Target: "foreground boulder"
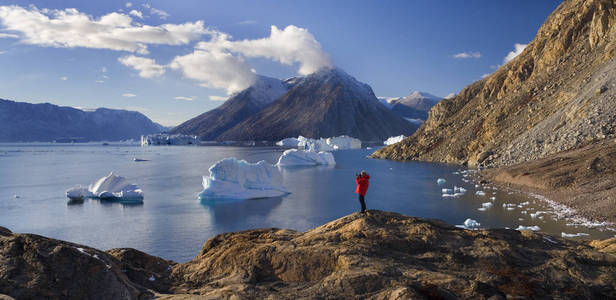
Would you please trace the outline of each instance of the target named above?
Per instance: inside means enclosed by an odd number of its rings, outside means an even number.
[[[198,296],[208,299],[240,299],[355,298],[380,299],[488,299],[520,298],[603,299],[616,298],[616,257],[612,250],[613,240],[586,244],[553,237],[536,232],[499,229],[489,230],[464,230],[436,220],[416,218],[388,212],[368,211],[367,215],[352,214],[303,233],[284,229],[258,229],[219,235],[207,241],[195,259],[183,264],[177,264],[130,249],[116,249],[108,251],[111,255],[88,248],[88,253],[99,255],[111,268],[94,268],[83,262],[74,267],[69,259],[79,259],[81,254],[69,252],[76,245],[31,235],[6,234],[0,238],[0,259],[3,263],[0,273],[0,292],[17,298],[28,297],[105,298],[139,298],[156,297],[185,299]],[[21,273],[5,271],[8,262],[25,261],[35,262],[39,269],[20,267]],[[12,250],[6,245],[33,238],[39,239],[38,247],[27,247],[20,251]],[[61,294],[78,280],[98,282],[99,286],[82,284],[78,293]],[[66,248],[67,258],[43,258],[54,247]],[[63,259],[68,262],[62,264],[54,263]],[[45,278],[45,282],[28,278]],[[58,279],[50,286],[50,278]]]

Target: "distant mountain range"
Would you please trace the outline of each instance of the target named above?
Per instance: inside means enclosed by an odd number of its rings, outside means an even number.
[[[428,111],[444,97],[440,97],[427,93],[418,91],[414,91],[406,97],[389,98],[379,97],[379,99],[384,105],[404,118],[426,120],[428,116]]]
[[[75,141],[79,142],[92,141],[114,141],[130,139],[139,139],[140,135],[145,134],[157,133],[167,130],[163,126],[153,122],[140,112],[102,108],[91,111],[86,111],[70,107],[59,106],[47,103],[35,104],[0,99],[0,142],[30,142],[37,141],[44,142],[59,141],[66,142]]]
[[[276,140],[301,135],[312,138],[348,135],[366,141],[384,140],[389,137],[402,134],[409,135],[416,130],[417,126],[405,120],[379,102],[369,85],[360,82],[339,68],[324,68],[305,77],[295,77],[284,81],[265,77],[260,77],[256,84],[233,96],[222,106],[191,119],[171,130],[172,133],[181,133],[201,136],[205,140]]]

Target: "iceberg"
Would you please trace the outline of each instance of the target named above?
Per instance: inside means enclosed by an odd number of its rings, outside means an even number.
[[[149,135],[141,135],[141,146],[158,145],[200,145],[200,140],[198,136],[185,135],[181,134],[172,134],[174,135],[166,134],[153,134]]]
[[[442,185],[446,183],[446,180],[442,178],[438,178],[440,179],[437,179],[437,184]]]
[[[454,186],[454,192],[458,193],[462,193],[462,194],[466,193],[467,189],[466,189],[462,187],[460,187]]]
[[[464,223],[463,224],[465,228],[476,228],[481,226],[482,225],[475,220],[468,218],[464,221]]]
[[[345,150],[352,149],[361,149],[361,140],[344,135],[341,136],[315,139],[303,137],[303,136],[287,138],[277,142],[276,145],[284,147],[296,147],[302,149],[310,150],[318,152],[323,151]]]
[[[529,231],[527,230],[534,231],[539,231],[540,229],[540,227],[535,225],[536,226],[525,226],[519,225],[516,229],[516,230],[521,231]]]
[[[563,232],[561,232],[561,237],[566,238],[578,237],[583,236],[587,236],[590,234],[584,233],[575,233],[571,234]]]
[[[323,151],[319,152],[307,150],[290,149],[283,152],[278,161],[277,166],[303,166],[326,165],[335,165],[335,160],[332,153]]]
[[[484,202],[486,203],[482,203],[482,207],[486,208],[487,209],[492,207],[493,205],[493,203],[489,202]]]
[[[203,185],[204,189],[199,195],[199,200],[234,199],[251,199],[283,196],[289,193],[286,188],[282,185],[282,176],[278,170],[272,165],[264,161],[260,161],[257,163],[251,163],[233,158],[226,158],[216,163],[209,168],[210,176],[203,176]]]
[[[298,147],[299,141],[299,139],[297,138],[292,137],[290,138],[286,138],[280,141],[276,142],[277,147],[278,146],[285,147]]]
[[[485,196],[485,192],[481,191],[476,191],[476,193],[475,194],[479,196]]]
[[[398,135],[400,136],[396,136],[390,137],[382,143],[385,145],[390,145],[401,142],[403,140],[407,137],[403,135]]]
[[[102,178],[91,184],[86,188],[79,185],[71,188],[66,191],[66,196],[72,200],[82,200],[85,198],[96,198],[108,200],[116,200],[124,202],[141,202],[143,199],[143,192],[137,185],[128,183],[128,182],[123,176],[115,176],[112,172],[110,174]]]
[[[453,189],[445,188],[443,188],[442,191],[443,194],[450,194],[454,192]]]

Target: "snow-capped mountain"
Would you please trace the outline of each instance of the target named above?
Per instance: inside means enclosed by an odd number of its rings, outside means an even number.
[[[402,117],[409,119],[417,119],[426,120],[428,116],[428,111],[444,97],[440,97],[427,93],[418,91],[414,91],[406,97],[390,98],[379,97],[379,99],[383,104]]]
[[[304,136],[314,138],[344,135],[348,135],[366,141],[384,140],[388,137],[401,134],[410,135],[416,130],[417,126],[408,122],[382,105],[375,96],[370,86],[357,80],[340,69],[336,68],[324,68],[301,79],[295,79],[295,86],[291,87],[288,92],[254,115],[244,120],[217,137],[218,140],[279,140],[287,137]]]
[[[170,130],[171,133],[177,133],[195,135],[200,136],[202,140],[214,140],[225,131],[257,113],[287,92],[297,79],[291,78],[284,81],[266,76],[257,76],[255,83],[246,89],[233,95],[220,106],[185,122]]]
[[[140,135],[158,133],[166,129],[162,126],[153,122],[140,112],[102,108],[87,111],[71,107],[63,107],[47,103],[41,104],[34,104],[0,99],[0,142],[26,142],[39,141],[44,142],[55,141],[116,141],[130,139],[139,139]]]

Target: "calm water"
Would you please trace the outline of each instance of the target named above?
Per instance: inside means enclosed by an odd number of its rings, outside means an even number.
[[[0,224],[16,232],[28,232],[84,244],[101,249],[120,247],[131,247],[156,255],[182,262],[193,258],[206,240],[219,233],[262,227],[275,227],[306,230],[359,210],[355,189],[354,174],[365,168],[371,175],[371,184],[366,199],[368,208],[392,211],[415,216],[441,219],[453,224],[461,224],[467,218],[475,219],[486,227],[510,227],[538,225],[542,231],[555,234],[584,232],[592,234],[589,238],[602,238],[615,234],[582,227],[567,226],[565,220],[554,220],[547,214],[543,220],[530,218],[523,210],[533,211],[546,209],[543,203],[521,194],[483,188],[487,195],[483,197],[475,195],[474,183],[462,181],[462,176],[453,174],[459,169],[453,166],[413,162],[398,162],[369,159],[365,157],[375,150],[364,149],[333,152],[337,163],[334,167],[320,167],[281,169],[285,186],[293,193],[285,197],[210,204],[202,204],[196,198],[201,189],[202,175],[207,175],[209,167],[218,160],[232,156],[254,162],[262,159],[274,164],[284,149],[276,148],[226,147],[209,146],[143,147],[132,145],[77,144],[73,145],[38,144],[0,144]],[[89,199],[82,204],[68,205],[63,191],[76,184],[87,185],[112,171],[128,178],[144,190],[145,199],[142,205],[125,205]],[[467,194],[459,198],[441,198],[441,187],[435,183],[438,177],[447,179],[446,187],[462,186],[468,189]],[[502,203],[521,203],[530,200],[529,208],[503,209]],[[492,208],[484,212],[476,210],[492,196],[497,197]],[[133,162],[133,157],[150,160],[143,162]]]

